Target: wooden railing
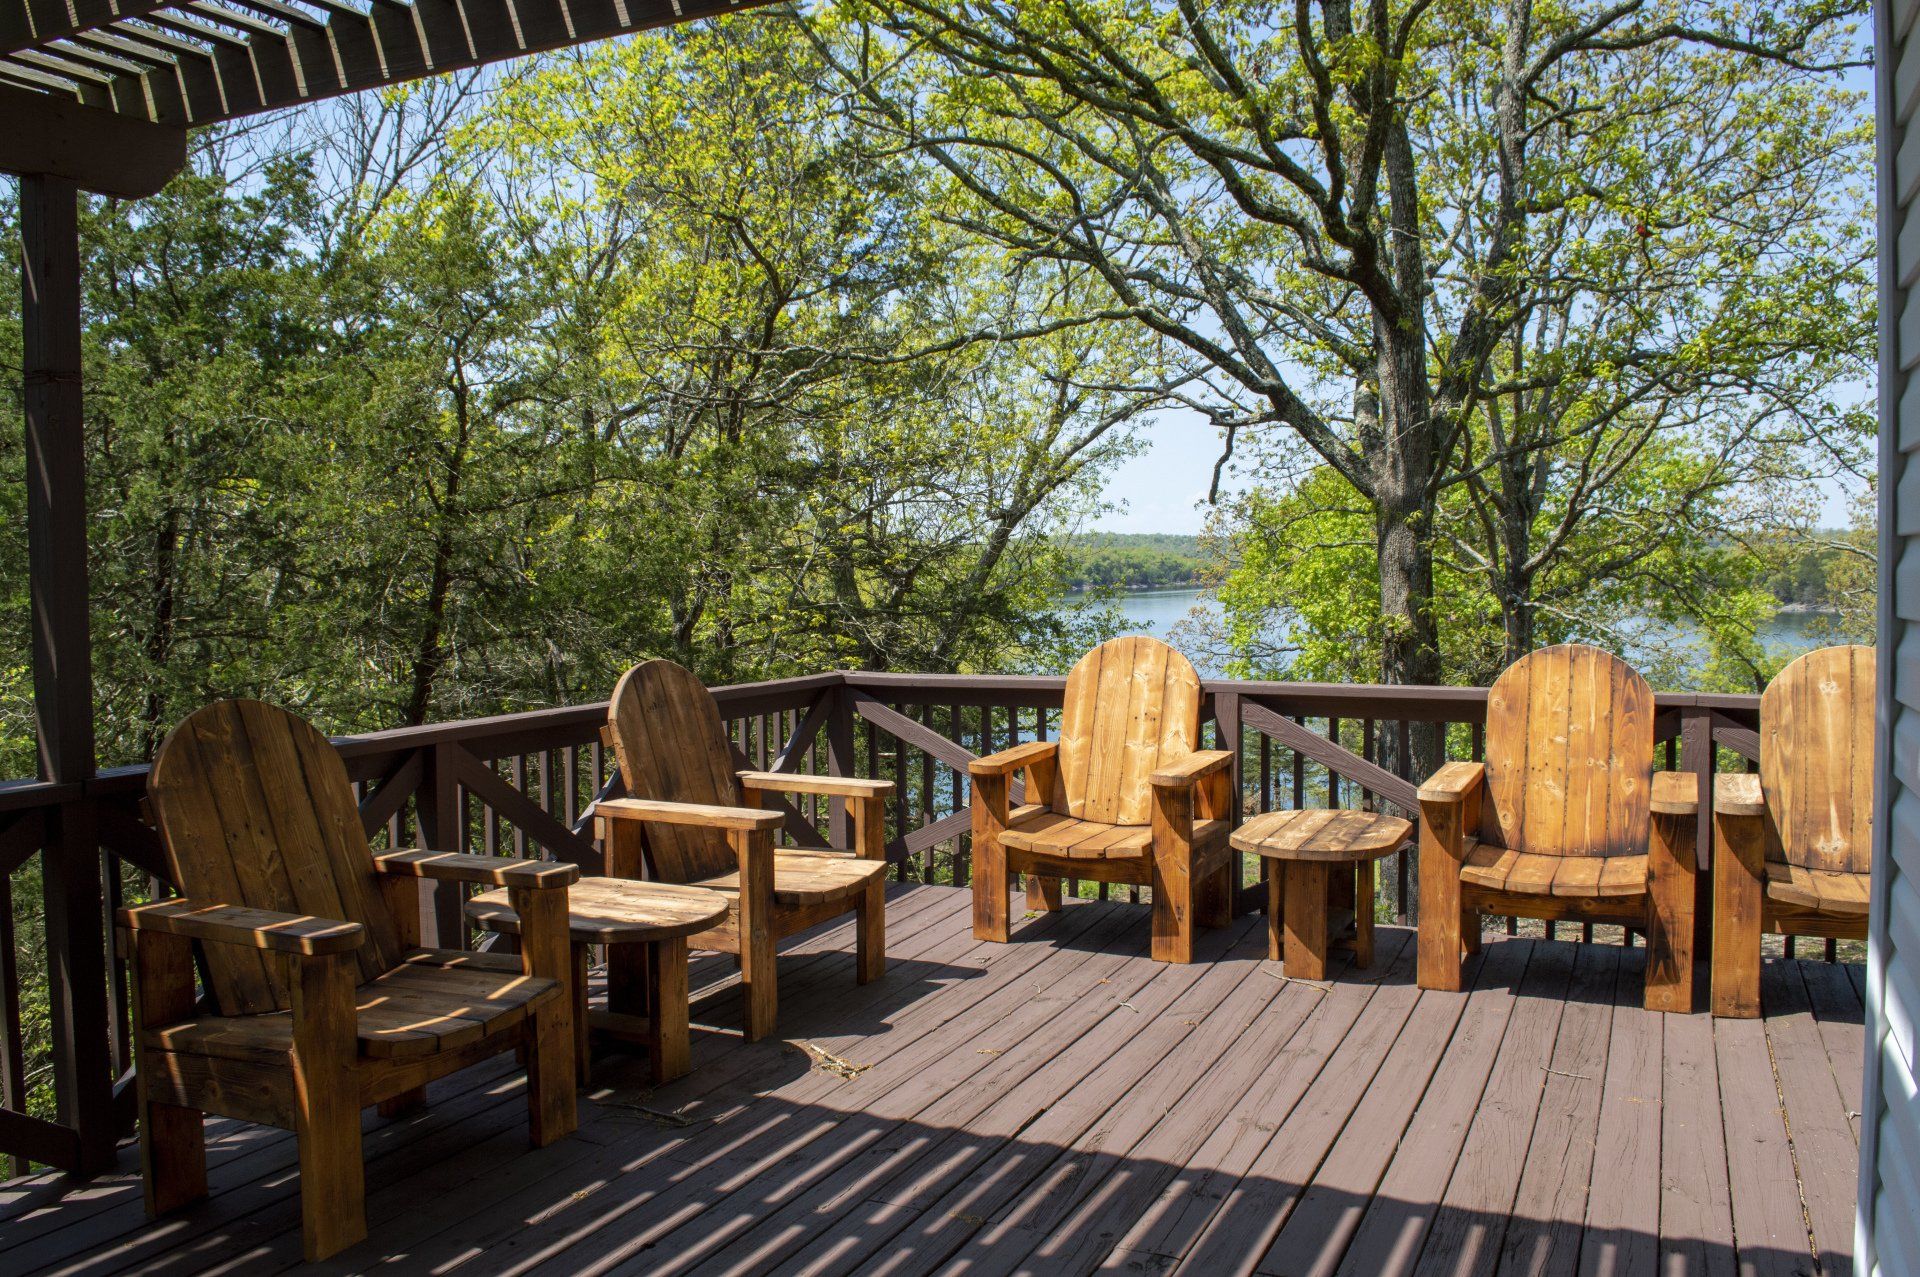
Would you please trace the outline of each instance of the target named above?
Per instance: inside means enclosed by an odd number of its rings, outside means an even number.
[[[170,889],[157,835],[142,819],[146,769],[129,767],[78,785],[0,784],[0,1145],[13,1158],[82,1171],[103,1166],[132,1117],[127,974],[108,921],[129,894],[164,894]],[[741,763],[758,768],[891,779],[898,787],[888,812],[887,851],[900,880],[964,883],[968,880],[968,760],[1020,741],[1051,737],[1058,729],[1064,678],[836,672],[715,690]],[[600,868],[589,809],[619,782],[600,742],[604,703],[379,732],[336,741],[360,796],[362,820],[375,844],[542,856]],[[1486,689],[1211,681],[1203,709],[1207,747],[1236,749],[1241,761],[1235,816],[1288,807],[1369,806],[1413,812],[1410,738],[1429,724],[1452,758],[1482,753]],[[1758,752],[1756,696],[1663,695],[1656,699],[1663,765],[1700,773],[1751,764]],[[41,1080],[30,1078],[22,1027],[23,953],[45,953],[52,1040]],[[839,801],[805,797],[786,807],[786,837],[795,845],[846,845],[848,817]],[[453,883],[423,895],[423,934],[443,945],[464,946],[471,940]],[[43,868],[40,935],[16,935],[11,875],[37,855]],[[1384,866],[1381,898],[1397,919],[1413,920],[1412,858],[1404,854]],[[28,1116],[30,1089],[53,1096],[52,1116]],[[1254,866],[1242,866],[1243,909],[1258,897]],[[1703,867],[1711,851],[1708,817],[1702,812],[1699,846]],[[1070,891],[1106,896],[1106,885],[1071,884]]]

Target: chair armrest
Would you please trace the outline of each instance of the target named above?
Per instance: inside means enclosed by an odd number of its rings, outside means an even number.
[[[1650,791],[1650,807],[1655,814],[1681,816],[1698,814],[1699,806],[1698,776],[1692,772],[1661,771],[1653,773]]]
[[[990,755],[971,760],[968,765],[969,773],[975,776],[1005,776],[1039,762],[1055,757],[1058,751],[1058,741],[1033,741],[1013,746]]]
[[[1713,806],[1716,814],[1751,817],[1765,815],[1766,805],[1760,777],[1753,773],[1717,773],[1714,778]]]
[[[352,952],[364,941],[365,927],[359,923],[217,904],[203,904],[181,898],[121,909],[116,920],[136,933],[144,930],[191,939],[272,951],[299,956],[318,956]]]
[[[594,814],[613,819],[626,819],[657,823],[731,830],[773,830],[784,824],[784,814],[763,809],[669,802],[649,799],[623,798],[603,800],[594,807]]]
[[[1460,803],[1485,782],[1485,764],[1478,762],[1456,761],[1443,764],[1417,791],[1417,800],[1422,803]]]
[[[1206,776],[1226,768],[1233,762],[1233,752],[1221,750],[1192,751],[1184,757],[1153,772],[1149,777],[1152,787],[1173,789],[1190,787]]]
[[[577,881],[580,876],[578,866],[563,862],[544,862],[517,858],[434,852],[420,848],[377,854],[374,859],[376,871],[383,874],[511,887],[564,887]]]
[[[742,771],[736,775],[745,789],[782,793],[813,794],[856,799],[890,797],[895,791],[895,784],[891,781],[819,775],[750,771]]]

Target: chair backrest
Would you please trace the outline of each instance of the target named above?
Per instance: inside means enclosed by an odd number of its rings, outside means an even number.
[[[1489,692],[1485,747],[1487,801],[1482,810],[1482,839],[1500,846],[1529,853],[1564,856],[1645,855],[1648,850],[1654,735],[1654,697],[1646,681],[1623,661],[1596,648],[1573,644],[1545,648],[1520,659],[1500,675]]]
[[[743,805],[732,749],[716,704],[699,677],[670,660],[653,659],[632,667],[618,682],[609,709],[609,724],[621,777],[630,795],[653,800],[725,806]],[[737,867],[737,859],[723,830],[647,822],[644,833],[649,869],[661,881],[681,883],[722,875]]]
[[[1798,657],[1776,676],[1762,695],[1760,706],[1760,775],[1776,846],[1769,850],[1806,869],[1867,873],[1870,865],[1875,675],[1875,649],[1857,645],[1826,648]]]
[[[357,959],[363,981],[398,966],[403,954],[398,932],[380,891],[370,850],[344,764],[329,741],[299,717],[258,701],[236,700],[215,703],[190,714],[163,742],[152,765],[148,794],[177,886],[190,900],[357,922],[367,929]],[[291,1004],[282,958],[259,951],[220,943],[203,946],[214,997],[226,1015],[283,1010]]]
[[[1050,807],[1059,813],[1105,823],[1135,825],[1150,823],[1152,807],[1149,777],[1157,767],[1194,751],[1198,745],[1202,691],[1199,676],[1187,658],[1163,642],[1141,635],[1110,640],[1082,656],[1068,676],[1060,729],[1057,773]]]

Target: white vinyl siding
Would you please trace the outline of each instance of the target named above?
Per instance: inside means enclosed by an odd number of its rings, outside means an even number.
[[[1920,235],[1920,52],[1920,0],[1879,0],[1875,15],[1880,287],[1880,523],[1882,528],[1877,771],[1873,892],[1867,970],[1867,1027],[1856,1262],[1861,1273],[1899,1277],[1920,1274],[1920,1050],[1915,1021],[1920,1012],[1920,375]]]

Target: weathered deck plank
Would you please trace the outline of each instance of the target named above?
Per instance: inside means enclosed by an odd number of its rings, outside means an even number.
[[[903,886],[889,910],[893,970],[878,984],[854,986],[849,927],[802,936],[782,961],[783,1029],[812,1050],[738,1040],[739,995],[725,960],[697,964],[696,1071],[665,1088],[645,1087],[643,1066],[601,1065],[579,1135],[534,1154],[526,1149],[521,1077],[507,1060],[436,1085],[429,1109],[396,1121],[367,1120],[370,1239],[322,1270],[460,1273],[1022,1273],[1157,1272],[1294,1274],[1635,1272],[1847,1272],[1861,1039],[1854,973],[1817,962],[1767,964],[1764,1022],[1720,1023],[1639,1010],[1643,952],[1524,939],[1488,942],[1466,994],[1421,993],[1408,978],[1409,932],[1383,927],[1375,969],[1316,984],[1286,980],[1262,957],[1256,919],[1206,937],[1202,962],[1178,967],[1149,961],[1144,907],[1079,903],[1025,926],[1010,946],[973,941],[965,891]],[[145,1221],[131,1165],[61,1198],[49,1179],[0,1189],[0,1246],[7,1273],[276,1272],[299,1266],[297,1178],[288,1137],[224,1120],[209,1127],[213,1197],[173,1220]]]

